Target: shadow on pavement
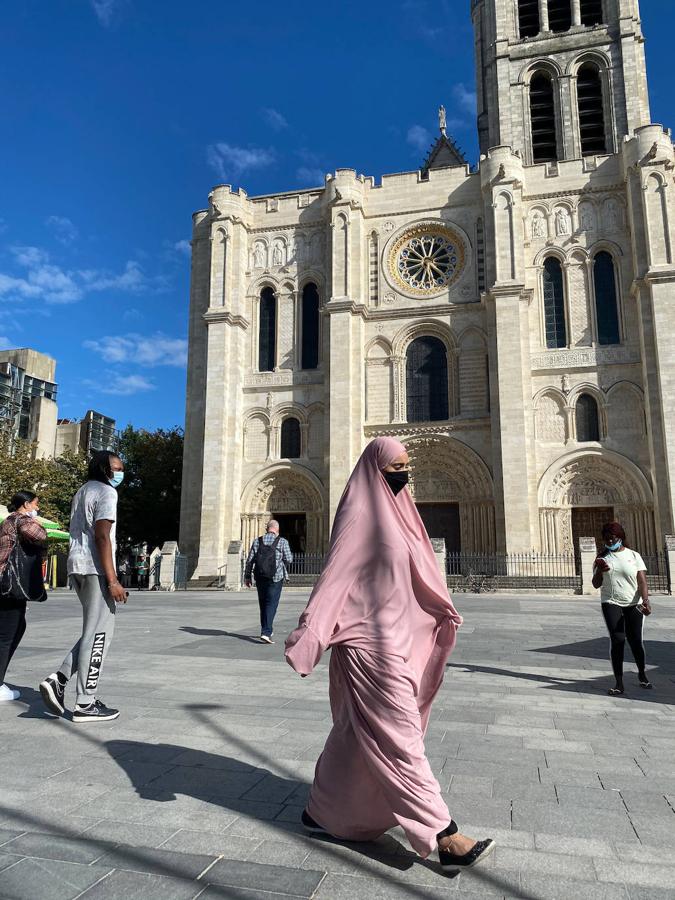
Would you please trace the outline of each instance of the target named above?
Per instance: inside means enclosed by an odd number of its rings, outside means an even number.
[[[180,631],[200,636],[225,637],[230,637],[247,642],[259,644],[260,640],[256,637],[214,629],[204,629],[188,626],[181,626],[179,629]]]

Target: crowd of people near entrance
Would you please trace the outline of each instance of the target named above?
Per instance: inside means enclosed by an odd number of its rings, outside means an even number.
[[[310,676],[326,650],[331,649],[329,672],[333,726],[318,762],[302,822],[306,830],[345,840],[371,841],[397,825],[403,828],[412,846],[423,859],[436,849],[443,869],[455,872],[478,864],[494,850],[495,841],[465,836],[452,818],[425,754],[424,738],[434,701],[463,621],[452,602],[420,515],[407,488],[410,462],[405,447],[391,437],[372,440],[358,460],[338,505],[325,564],[297,626],[284,643],[286,660],[301,677]],[[123,460],[104,450],[92,455],[85,484],[76,492],[71,509],[68,577],[82,607],[82,632],[59,666],[38,685],[46,708],[57,717],[65,714],[67,682],[75,678],[74,724],[115,720],[120,712],[103,704],[98,691],[101,672],[113,638],[117,607],[128,601],[130,569],[116,569],[117,490],[125,477]],[[16,701],[20,692],[3,682],[9,665],[26,629],[26,603],[46,599],[40,568],[48,536],[37,520],[40,498],[30,491],[20,491],[11,499],[10,514],[0,527],[0,701]],[[638,552],[629,547],[622,525],[609,521],[602,529],[602,549],[594,564],[593,585],[600,590],[601,609],[611,640],[611,661],[615,684],[609,695],[624,695],[624,648],[627,640],[637,666],[639,687],[650,690],[643,640],[644,619],[651,614],[645,563]],[[257,588],[260,616],[260,641],[273,644],[274,619],[293,555],[274,518],[250,547],[244,571],[245,586]]]

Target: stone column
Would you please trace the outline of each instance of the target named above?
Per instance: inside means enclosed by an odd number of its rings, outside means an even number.
[[[548,0],[539,0],[540,33],[542,32],[546,32],[550,31],[548,9]]]
[[[446,548],[445,539],[431,538],[431,542],[439,569],[444,580],[446,577]]]
[[[668,586],[670,595],[672,595],[674,586],[675,576],[675,535],[666,534],[665,537],[665,549],[668,578]]]
[[[161,548],[161,561],[160,580],[159,585],[161,590],[171,591],[175,590],[175,570],[176,558],[178,555],[178,544],[174,541],[166,541]]]
[[[572,24],[574,26],[581,26],[581,4],[580,0],[571,0]]]
[[[593,563],[597,556],[597,548],[595,538],[591,537],[579,537],[579,549],[581,560],[581,593],[584,595],[597,595],[599,591],[593,587],[592,583],[593,571]]]

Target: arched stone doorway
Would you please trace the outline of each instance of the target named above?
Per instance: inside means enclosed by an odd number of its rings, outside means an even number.
[[[242,496],[241,535],[246,549],[257,536],[264,533],[267,521],[272,517],[279,519],[282,535],[288,538],[293,552],[320,553],[323,546],[323,487],[315,475],[301,467],[280,466],[258,475],[249,482]]]
[[[576,552],[578,538],[584,536],[600,537],[599,529],[605,520],[618,520],[624,525],[630,544],[643,554],[653,554],[656,549],[653,498],[651,487],[643,474],[631,461],[617,453],[605,450],[577,452],[564,456],[551,465],[541,478],[539,488],[539,515],[541,552],[558,553]]]
[[[477,553],[494,553],[496,544],[493,482],[488,468],[478,454],[466,445],[451,438],[435,436],[405,441],[412,467],[410,490],[431,538],[445,538],[448,552]]]

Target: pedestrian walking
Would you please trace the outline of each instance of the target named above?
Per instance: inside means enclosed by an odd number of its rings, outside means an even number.
[[[409,457],[403,445],[389,437],[373,440],[362,454],[346,486],[335,517],[327,561],[297,628],[286,641],[286,660],[302,677],[310,674],[327,648],[332,647],[329,672],[333,727],[319,760],[302,822],[308,830],[347,840],[372,840],[400,824],[414,849],[425,858],[437,847],[442,868],[452,871],[468,868],[483,860],[495,848],[492,839],[477,841],[460,833],[448,810],[425,754],[424,739],[433,701],[441,685],[446,664],[462,620],[452,604],[419,513],[406,486],[409,478]]]
[[[118,566],[118,574],[120,582],[125,589],[129,589],[131,581],[131,567],[128,558],[124,557],[120,562]]]
[[[147,589],[148,583],[148,563],[146,555],[141,555],[138,560],[136,568],[137,574],[137,586],[139,591]]]
[[[260,639],[262,643],[273,644],[273,626],[284,582],[288,577],[288,566],[292,563],[293,557],[288,541],[280,535],[280,526],[278,521],[273,519],[268,522],[265,535],[256,538],[252,543],[246,563],[244,577],[245,585],[250,588],[252,584],[252,572],[254,574],[259,603],[261,631]]]
[[[610,657],[616,685],[607,692],[612,696],[620,696],[624,694],[623,668],[625,643],[628,642],[638,669],[638,682],[643,689],[653,689],[646,672],[646,656],[643,641],[644,618],[652,613],[649,597],[645,563],[640,554],[628,546],[624,529],[617,521],[604,524],[602,531],[603,550],[594,562],[592,585],[601,590],[601,608],[610,638]]]
[[[97,698],[99,678],[113,636],[117,603],[126,603],[128,594],[119,582],[115,571],[117,503],[117,489],[124,478],[124,466],[119,457],[109,451],[96,451],[89,462],[87,482],[77,491],[72,503],[70,526],[70,544],[67,569],[71,585],[76,592],[82,606],[83,624],[81,637],[66,656],[58,670],[46,678],[38,687],[48,709],[58,715],[63,714],[65,689],[70,676],[77,674],[77,696],[72,718],[77,723],[109,721],[119,716],[119,710],[109,708]]]
[[[39,502],[37,495],[31,491],[19,491],[12,498],[8,507],[10,513],[0,527],[0,702],[18,700],[21,693],[5,684],[4,680],[9,664],[25,633],[27,599],[45,599],[45,593],[42,581],[42,564],[47,544],[47,532],[37,521]],[[12,579],[4,578],[17,546],[24,552],[28,571],[20,570],[11,573]],[[22,583],[27,578],[32,584]]]

